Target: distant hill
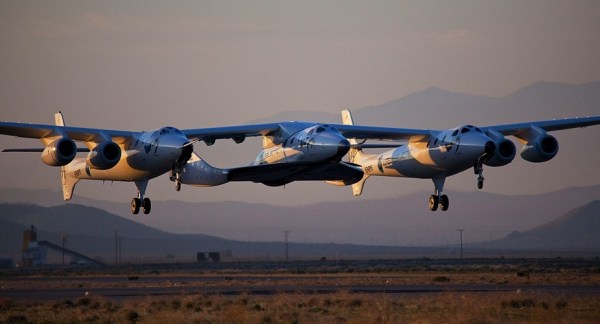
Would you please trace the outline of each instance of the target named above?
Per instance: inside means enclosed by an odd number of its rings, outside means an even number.
[[[600,211],[600,200],[596,200],[581,207],[574,209],[562,216],[554,220],[528,231],[520,232],[515,231],[502,239],[475,245],[473,246],[498,249],[516,249],[547,250],[562,251],[560,250],[600,251]]]
[[[526,231],[553,220],[576,208],[600,197],[600,185],[588,187],[578,187],[537,195],[513,196],[500,195],[483,192],[468,192],[448,191],[452,207],[446,212],[430,212],[426,205],[429,192],[422,192],[385,199],[366,199],[361,197],[349,202],[326,202],[295,207],[231,201],[212,203],[202,202],[194,203],[178,201],[154,201],[152,214],[146,215],[131,215],[127,201],[116,203],[77,197],[76,202],[101,209],[123,218],[112,223],[101,231],[112,233],[124,219],[172,233],[212,235],[238,241],[281,241],[284,229],[292,231],[289,238],[292,242],[315,243],[340,243],[347,244],[419,246],[452,245],[457,242],[456,228],[463,228],[466,242],[484,241],[502,238],[513,231]],[[13,203],[27,203],[32,195],[23,189],[14,191],[7,189],[0,191],[0,202]],[[64,204],[59,192],[34,192],[40,205],[47,206]],[[88,211],[84,206],[72,207],[83,214]],[[134,231],[145,234],[149,229],[145,227]],[[198,190],[199,195],[203,189],[185,187],[185,190]],[[58,232],[60,224],[49,224]],[[89,220],[91,225],[98,220]],[[398,181],[406,181],[402,179],[391,179]]]
[[[115,229],[120,238],[122,246],[122,259],[124,263],[157,262],[189,262],[195,260],[196,253],[215,251],[222,253],[224,260],[255,259],[267,260],[272,259],[281,260],[284,256],[284,245],[282,241],[274,242],[247,242],[228,240],[206,235],[194,235],[172,234],[156,230],[111,214],[99,209],[77,205],[62,205],[53,207],[19,204],[0,204],[0,256],[20,260],[23,232],[32,225],[36,227],[39,241],[47,241],[59,245],[63,234],[67,240],[66,248],[111,264],[115,254]],[[344,258],[375,258],[382,257],[439,256],[446,257],[456,254],[455,249],[439,248],[416,248],[381,246],[365,246],[346,244],[313,244],[289,243],[290,256],[295,259]]]
[[[22,234],[31,224],[37,227],[39,240],[49,241],[59,246],[63,235],[67,238],[67,248],[108,263],[112,263],[115,249],[115,229],[122,243],[123,262],[189,262],[195,259],[196,252],[218,251],[223,254],[225,260],[253,259],[274,260],[283,258],[284,245],[282,240],[269,242],[248,242],[221,239],[215,236],[174,234],[164,232],[147,227],[95,208],[73,205],[64,205],[52,207],[18,204],[0,204],[0,256],[20,260]],[[600,226],[598,219],[600,211],[600,201],[595,201],[536,229],[522,233],[514,233],[501,240],[467,245],[469,257],[506,255],[519,256],[555,256],[554,252],[587,252],[586,256],[596,256],[600,249],[600,241],[597,236]],[[292,259],[317,259],[323,257],[330,259],[349,258],[375,258],[458,257],[458,244],[435,247],[387,246],[374,244],[366,245],[323,243],[314,244],[293,242],[288,245]]]
[[[482,126],[499,123],[523,122],[525,117],[533,120],[543,118],[549,119],[582,116],[597,115],[600,102],[600,82],[594,82],[578,85],[564,83],[540,81],[515,91],[502,98],[488,97],[448,91],[435,87],[431,87],[385,103],[364,108],[350,107],[339,107],[340,110],[349,108],[355,116],[355,122],[376,125],[417,128],[444,129],[466,124],[476,124]],[[330,113],[303,111],[289,111],[252,122],[268,122],[292,120],[302,120],[332,123],[341,123],[341,118],[338,112]]]

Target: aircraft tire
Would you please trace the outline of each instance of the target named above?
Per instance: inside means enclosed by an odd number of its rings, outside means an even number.
[[[144,198],[142,202],[143,212],[145,214],[149,214],[151,210],[151,202],[149,198]]]
[[[447,211],[449,207],[449,199],[447,195],[442,195],[440,199],[440,206],[442,211]]]
[[[139,198],[133,198],[131,202],[131,210],[132,214],[138,214],[140,210],[141,204],[141,202]]]
[[[478,189],[483,189],[483,184],[484,184],[483,180],[478,180],[477,185]]]
[[[431,195],[429,198],[429,209],[432,211],[436,211],[438,208],[439,203],[438,196],[436,195]]]

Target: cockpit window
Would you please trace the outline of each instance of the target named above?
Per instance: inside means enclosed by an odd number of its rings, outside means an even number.
[[[456,136],[457,135],[459,130],[458,129],[456,130],[452,133],[452,136]]]
[[[461,133],[465,134],[464,133],[470,132],[470,129],[466,127],[462,129],[461,132]]]
[[[179,130],[177,128],[171,127],[167,126],[169,127],[164,127],[159,130],[159,134],[161,135],[175,133],[173,134],[183,135],[183,133]]]
[[[308,135],[312,135],[314,133],[315,129],[314,128],[312,129],[308,132]]]
[[[316,133],[320,133],[326,130],[325,129],[325,128],[320,126],[316,129]]]

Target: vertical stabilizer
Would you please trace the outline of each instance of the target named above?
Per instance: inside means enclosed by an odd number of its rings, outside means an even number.
[[[65,126],[63,115],[61,111],[60,111],[56,113],[55,114],[55,125],[58,126]]]
[[[61,179],[63,194],[63,199],[66,201],[71,200],[74,190],[76,184],[79,180],[78,178],[74,178],[68,175],[66,171],[66,166],[61,166]],[[62,112],[59,111],[54,115],[55,119],[55,126],[65,126],[64,118]]]
[[[65,169],[64,165],[62,168],[61,166],[61,178],[63,194],[63,199],[66,201],[71,200],[74,190],[76,184],[79,180],[78,178],[74,178],[68,175]]]
[[[363,153],[361,148],[356,139],[350,139],[351,148],[348,153],[349,158],[349,162],[359,164],[363,161],[372,156]],[[366,180],[371,176],[365,173],[362,179],[356,183],[352,185],[353,195],[358,196],[362,194],[363,188]],[[342,110],[341,113],[342,117],[342,121],[344,125],[354,125],[353,119],[350,110]]]

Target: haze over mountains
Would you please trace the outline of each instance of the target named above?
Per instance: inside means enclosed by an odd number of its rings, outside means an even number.
[[[102,209],[119,216],[166,232],[188,234],[203,234],[241,241],[281,241],[284,230],[291,230],[290,241],[308,243],[342,243],[374,245],[428,246],[454,244],[457,239],[456,228],[465,229],[464,238],[467,243],[499,239],[515,231],[526,231],[553,220],[572,210],[597,199],[600,195],[600,185],[588,187],[575,187],[540,195],[509,196],[478,192],[472,193],[451,191],[451,208],[446,212],[430,212],[426,205],[425,192],[385,199],[372,199],[349,202],[330,202],[291,207],[229,201],[214,203],[193,203],[177,201],[155,201],[151,215],[130,215],[127,203],[116,203],[82,198],[76,202]],[[0,190],[0,202],[11,203],[31,203],[31,196],[37,196],[36,204],[51,206],[63,204],[58,192],[15,190]]]
[[[501,98],[486,97],[446,91],[438,88],[429,88],[383,104],[369,107],[335,107],[329,112],[288,112],[282,107],[283,113],[249,122],[300,120],[340,123],[338,110],[349,108],[353,111],[356,123],[398,127],[440,129],[456,127],[464,124],[487,125],[600,114],[600,82],[577,85],[547,82],[538,82]],[[251,183],[233,183],[213,188],[198,188],[184,187],[181,192],[175,192],[167,176],[163,176],[150,182],[147,195],[157,201],[174,199],[192,202],[214,202],[230,200],[291,206],[330,201],[352,201],[366,199],[381,199],[425,191],[429,194],[433,192],[433,184],[427,180],[393,179],[372,178],[368,180],[362,198],[352,197],[350,188],[343,187],[339,188],[319,183],[292,183],[283,188],[273,188]],[[574,186],[590,186],[600,184],[600,173],[595,172],[595,161],[600,160],[600,148],[596,139],[600,137],[600,126],[551,133],[560,142],[560,151],[553,160],[540,164],[534,164],[523,161],[518,155],[510,165],[498,168],[485,168],[484,173],[486,179],[485,192],[508,195],[545,193]],[[35,154],[13,154],[1,154],[3,170],[0,174],[0,181],[6,185],[27,188],[59,189],[58,171],[43,164]],[[229,141],[218,141],[211,148],[202,143],[195,145],[195,151],[213,165],[223,167],[245,165],[254,159],[260,148],[260,139],[247,139],[245,143],[237,145]],[[97,182],[81,181],[76,188],[74,203],[83,196],[127,203],[135,194],[135,187],[128,183],[115,183],[109,186],[103,186]],[[476,191],[475,178],[470,171],[448,179],[446,190]],[[39,141],[19,139],[1,136],[0,147],[40,146]],[[198,127],[203,127],[202,119],[198,118]],[[411,204],[422,204],[421,200],[415,200]],[[99,128],[110,125],[94,125]]]
[[[23,204],[0,204],[0,256],[19,259],[22,231],[32,225],[38,227],[38,240],[45,240],[59,244],[63,235],[67,237],[67,247],[111,264],[114,256],[114,234],[119,235],[125,262],[155,262],[192,261],[197,251],[218,251],[224,253],[225,259],[283,259],[283,242],[247,242],[228,240],[204,234],[187,235],[166,233],[125,219],[96,208],[72,204],[53,207],[45,207]],[[531,230],[520,233],[514,232],[502,239],[493,241],[465,244],[468,257],[507,255],[511,256],[555,256],[560,253],[565,256],[579,255],[597,256],[600,251],[600,238],[597,234],[600,229],[600,199],[572,210],[562,216]],[[458,243],[435,247],[429,246],[403,246],[359,245],[324,243],[290,243],[291,258],[364,258],[457,257]]]

